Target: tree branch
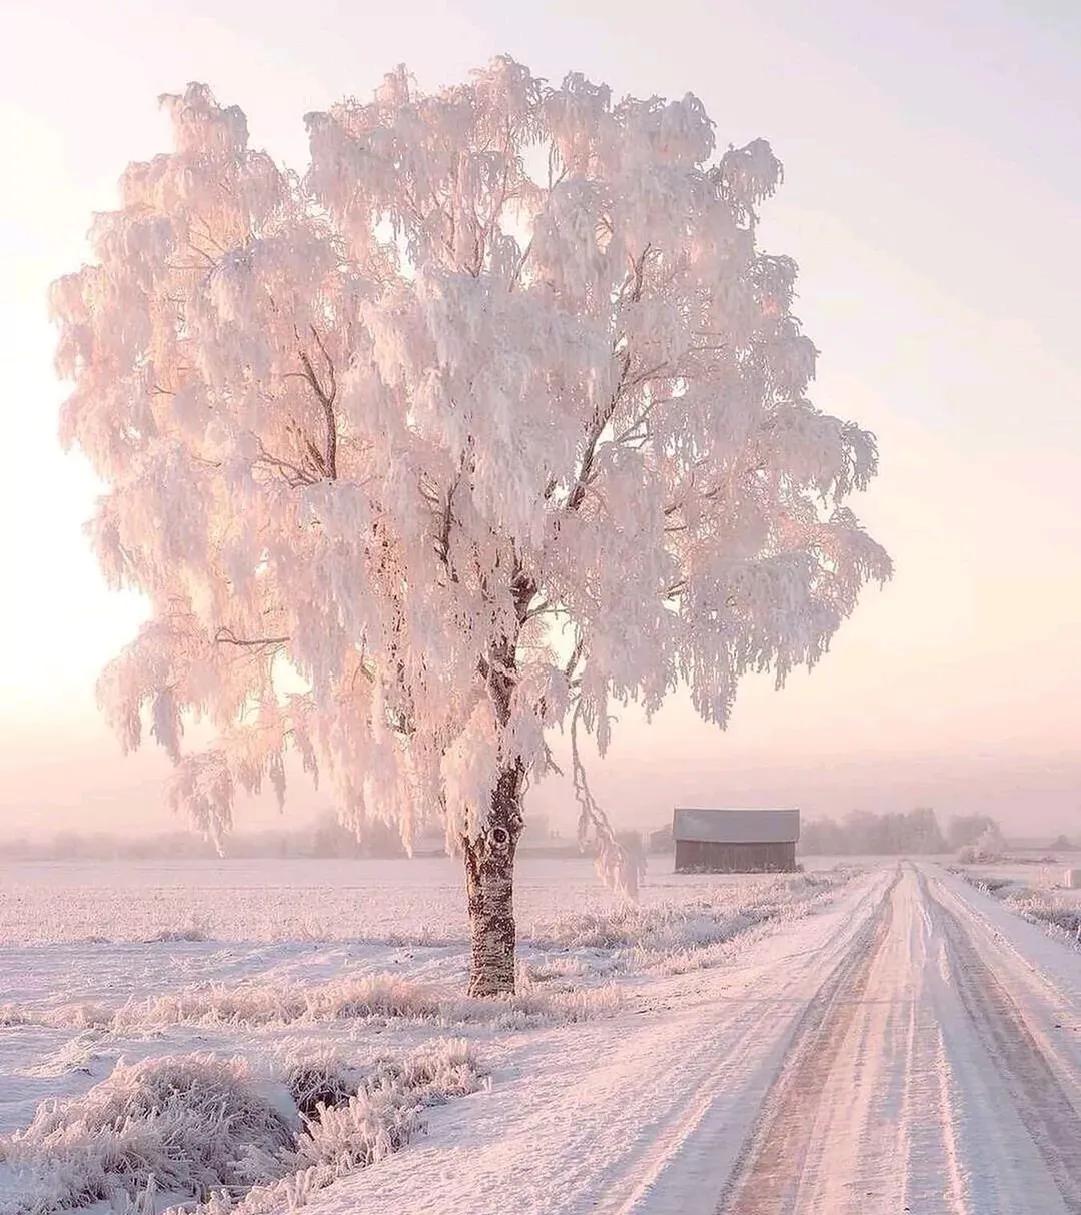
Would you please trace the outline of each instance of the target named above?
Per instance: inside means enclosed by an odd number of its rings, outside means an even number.
[[[289,642],[290,636],[254,638],[238,638],[230,627],[221,625],[215,633],[214,641],[219,644],[223,643],[241,647],[251,648],[283,645]]]
[[[257,463],[261,463],[277,469],[292,488],[302,484],[312,484],[316,481],[311,475],[290,461],[274,456],[266,450],[261,438],[255,436],[259,445],[260,457]]]
[[[564,669],[565,675],[569,682],[573,677],[584,648],[584,638],[580,633],[571,655]]]
[[[593,795],[579,750],[578,727],[583,703],[579,698],[572,715],[570,731],[573,787],[579,810],[578,834],[580,846],[584,848],[592,834],[597,847],[596,866],[599,873],[608,884],[630,898],[636,898],[644,864],[641,856],[635,856],[619,842],[606,814]]]
[[[624,390],[628,385],[627,380],[632,360],[632,351],[629,342],[623,352],[622,366],[616,387],[607,405],[595,414],[587,436],[582,463],[567,501],[567,511],[576,511],[584,500],[587,487],[591,479],[599,442],[614,414]],[[643,285],[645,262],[652,246],[648,243],[633,266],[631,302],[640,301]],[[637,384],[661,368],[657,367],[636,377],[633,383]]]
[[[452,582],[458,582],[458,576],[449,559],[449,541],[453,518],[452,508],[453,498],[461,479],[461,470],[448,489],[442,513],[441,525],[436,544],[436,552],[441,562],[447,570]]]
[[[324,387],[317,374],[306,351],[302,348],[299,353],[301,363],[304,369],[304,377],[310,385],[323,410],[325,427],[325,451],[321,455],[321,462],[325,476],[332,480],[337,478],[336,456],[337,452],[337,431],[334,407],[337,391],[336,375],[334,365],[318,332],[313,325],[309,327],[327,366],[328,386]]]

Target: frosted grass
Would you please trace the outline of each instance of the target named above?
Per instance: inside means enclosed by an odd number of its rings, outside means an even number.
[[[247,1061],[198,1054],[117,1065],[110,1076],[81,1096],[43,1104],[28,1127],[0,1140],[0,1215],[44,1215],[104,1201],[117,1211],[154,1211],[160,1197],[208,1212],[273,1210],[273,1203],[292,1202],[337,1178],[371,1164],[404,1146],[423,1126],[423,1109],[480,1088],[483,1073],[471,1049],[460,1041],[437,1041],[401,1058],[385,1057],[363,1072],[323,1061],[315,1066],[324,1083],[312,1109],[311,1067],[295,1067],[283,1076],[260,1076]]]

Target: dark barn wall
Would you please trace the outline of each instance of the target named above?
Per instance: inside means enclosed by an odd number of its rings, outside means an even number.
[[[676,840],[675,871],[684,873],[703,872],[730,873],[763,872],[792,872],[796,870],[795,843],[741,843],[737,844],[682,840]]]

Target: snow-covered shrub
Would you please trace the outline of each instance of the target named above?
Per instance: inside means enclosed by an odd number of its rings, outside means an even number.
[[[400,1059],[387,1057],[377,1060],[361,1079],[357,1091],[344,1103],[329,1105],[319,1102],[311,1115],[303,1118],[304,1126],[292,1151],[282,1154],[283,1175],[251,1187],[236,1204],[225,1191],[212,1195],[190,1215],[274,1215],[299,1209],[313,1194],[341,1176],[370,1165],[403,1147],[424,1126],[423,1111],[455,1097],[467,1095],[481,1088],[484,1074],[470,1048],[461,1040],[441,1040]],[[323,1070],[340,1077],[341,1073],[332,1066]],[[181,1215],[180,1207],[164,1215]]]
[[[1009,888],[997,895],[1009,909],[1031,923],[1043,928],[1053,937],[1075,948],[1081,948],[1081,906],[1072,901],[1067,901],[1049,892],[1041,892],[1028,887],[1011,883]]]
[[[186,924],[173,928],[162,928],[147,938],[145,943],[194,943],[205,942],[210,938],[204,922],[201,918],[193,916]]]
[[[564,1024],[580,1022],[613,1015],[622,1007],[623,1000],[621,991],[611,987],[584,988],[573,990],[537,990],[527,987],[513,996],[484,999],[469,997],[447,1002],[445,1009],[449,1023],[490,1023],[499,1029],[523,1029],[546,1024]]]
[[[41,1077],[59,1077],[76,1071],[90,1074],[90,1066],[98,1057],[94,1049],[97,1039],[97,1034],[81,1034],[65,1042],[53,1052],[40,1056],[22,1070],[22,1074]]]
[[[1005,904],[1029,921],[1045,927],[1052,935],[1061,937],[1071,943],[1081,944],[1081,906],[1074,902],[1067,902],[1051,894],[1028,889],[1009,893],[1004,899]]]
[[[291,1145],[295,1134],[287,1116],[264,1095],[246,1062],[195,1055],[162,1058],[116,1067],[110,1076],[80,1097],[42,1104],[29,1126],[0,1142],[0,1162],[9,1166],[15,1178],[14,1188],[0,1200],[2,1215],[31,1215],[141,1193],[152,1176],[160,1190],[178,1190],[199,1198],[217,1187],[245,1187],[274,1170],[281,1152]]]
[[[1012,879],[1003,877],[985,876],[978,877],[965,875],[970,884],[981,890],[985,893],[997,897],[1002,898],[1009,889],[1018,885]]]
[[[544,958],[538,961],[520,961],[519,990],[529,990],[540,984],[552,984],[554,988],[564,989],[568,983],[575,979],[579,979],[591,973],[592,967],[583,959],[579,957],[556,956]]]
[[[126,1215],[151,1215],[157,1195],[183,1196],[186,1210],[195,1201],[204,1215],[233,1210],[249,1214],[291,1210],[336,1176],[365,1166],[402,1147],[423,1125],[423,1110],[481,1088],[483,1073],[469,1047],[461,1040],[437,1041],[407,1056],[379,1058],[364,1071],[328,1059],[296,1064],[286,1075],[277,1101],[270,1083],[261,1083],[245,1062],[197,1055],[117,1065],[110,1077],[79,1098],[42,1104],[28,1128],[0,1141],[0,1162],[7,1183],[0,1197],[0,1215],[45,1215],[105,1200]],[[355,1079],[352,1093],[342,1091]]]
[[[415,1132],[422,1109],[471,1092],[479,1086],[479,1076],[473,1054],[463,1041],[452,1041],[423,1049],[402,1060],[381,1059],[346,1104],[333,1107],[320,1106],[315,1117],[310,1119],[296,1146],[296,1162],[301,1168],[329,1165],[340,1174],[370,1164],[400,1147]]]
[[[307,1117],[313,1116],[320,1106],[332,1108],[345,1103],[359,1090],[364,1074],[335,1056],[324,1056],[306,1059],[290,1066],[285,1075],[284,1081],[300,1114]]]

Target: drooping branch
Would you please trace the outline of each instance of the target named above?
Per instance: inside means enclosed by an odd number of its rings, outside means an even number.
[[[630,898],[636,898],[644,863],[642,857],[633,855],[617,838],[606,813],[593,796],[579,748],[578,731],[583,701],[579,698],[572,714],[570,730],[573,786],[579,809],[578,833],[580,846],[585,848],[592,837],[597,849],[595,862],[598,873],[607,884]]]
[[[629,347],[624,355],[622,370],[616,389],[606,406],[595,414],[588,433],[582,462],[567,502],[567,511],[576,511],[581,505],[586,495],[586,490],[592,478],[594,464],[600,439],[617,408],[630,362],[630,352]]]

